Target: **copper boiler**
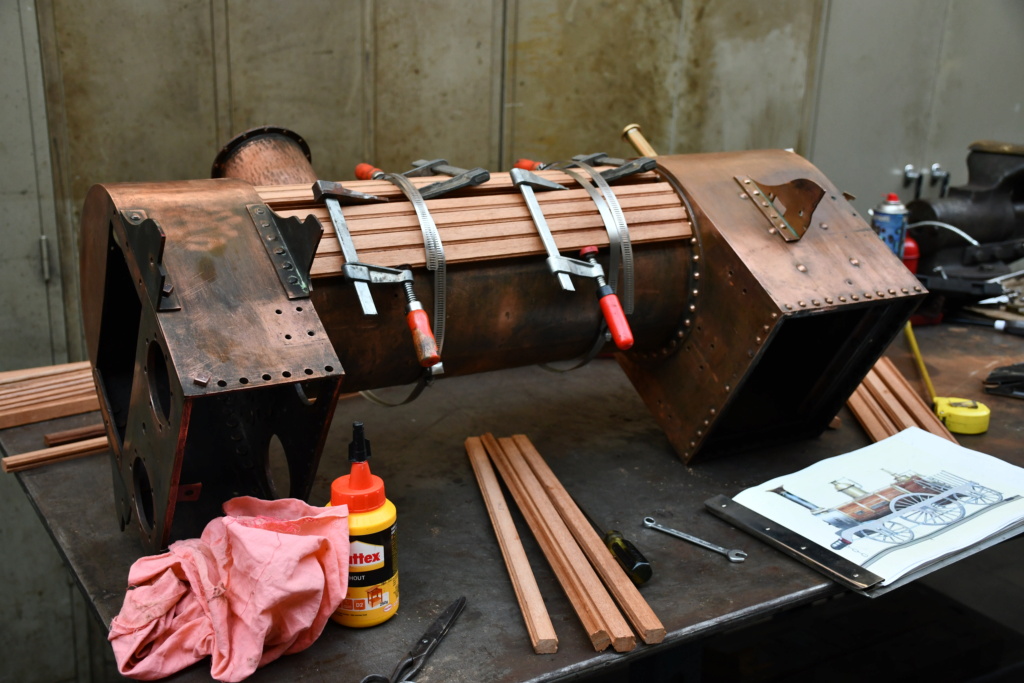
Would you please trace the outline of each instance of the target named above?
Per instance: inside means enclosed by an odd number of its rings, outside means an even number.
[[[216,159],[213,179],[94,186],[87,196],[82,219],[82,289],[86,335],[112,452],[116,502],[122,527],[135,517],[146,544],[159,549],[175,538],[193,536],[232,495],[308,497],[338,394],[410,383],[423,377],[402,321],[405,299],[400,288],[373,288],[379,315],[363,316],[351,282],[342,277],[340,248],[327,210],[313,199],[314,174],[304,140],[284,129],[263,128],[239,136]],[[926,293],[837,189],[810,163],[791,151],[771,150],[659,157],[657,169],[613,186],[630,230],[635,276],[635,304],[629,318],[636,345],[614,355],[682,459],[820,434]],[[448,261],[443,377],[577,358],[593,348],[601,320],[592,284],[562,292],[545,265],[545,252],[522,198],[502,172],[482,185],[427,202]],[[411,266],[416,294],[430,312],[434,291],[414,208],[386,180],[345,181],[348,188],[389,198],[386,204],[344,207],[359,260],[388,267]],[[566,255],[595,243],[604,258],[610,241],[591,198],[560,171],[543,174],[570,189],[537,194],[559,248]],[[276,492],[267,475],[268,446],[276,436],[288,457],[291,489]]]

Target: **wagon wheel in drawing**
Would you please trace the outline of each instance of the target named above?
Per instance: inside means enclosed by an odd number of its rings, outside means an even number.
[[[908,493],[891,500],[890,507],[892,511],[906,521],[924,525],[946,525],[954,523],[963,518],[965,514],[965,509],[961,503],[950,497],[935,496],[918,493]]]
[[[973,484],[970,490],[959,495],[958,498],[963,502],[976,505],[992,505],[1003,501],[1003,493],[983,486],[979,484]]]
[[[867,537],[877,541],[897,545],[909,542],[914,539],[914,533],[910,528],[899,522],[893,521],[886,521],[872,531],[869,531]]]

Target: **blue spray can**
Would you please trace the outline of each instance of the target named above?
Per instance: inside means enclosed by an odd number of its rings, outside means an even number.
[[[908,210],[896,193],[888,193],[886,200],[874,208],[870,213],[872,218],[871,223],[873,229],[891,250],[895,254],[902,260],[904,254],[904,246],[906,238]]]

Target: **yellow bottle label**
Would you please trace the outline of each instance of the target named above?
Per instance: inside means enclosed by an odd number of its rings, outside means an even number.
[[[391,617],[397,609],[399,601],[397,551],[397,522],[388,527],[372,533],[350,536],[349,573],[349,587],[345,598],[332,617],[335,621],[347,626],[364,627],[376,625]]]
[[[397,573],[389,579],[379,584],[367,587],[359,586],[350,586],[345,599],[333,616],[334,620],[346,626],[359,627],[366,627],[376,625],[390,618],[397,609],[399,604],[398,577]]]

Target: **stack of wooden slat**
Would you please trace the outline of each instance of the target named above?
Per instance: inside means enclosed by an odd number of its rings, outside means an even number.
[[[872,440],[877,442],[910,427],[914,426],[957,443],[955,438],[927,404],[888,358],[882,356],[848,400],[847,404],[853,414]]]
[[[429,200],[429,210],[444,245],[446,261],[452,263],[545,254],[545,250],[522,196],[514,189],[507,173],[495,173],[486,184],[460,192],[460,197]],[[344,206],[345,218],[361,261],[386,266],[409,264],[415,267],[424,265],[423,237],[415,211],[393,184],[386,181],[354,181],[344,184],[351,189],[388,198],[390,202]],[[634,243],[687,239],[692,235],[688,216],[676,191],[654,173],[643,173],[616,184],[614,189]],[[602,218],[586,191],[575,186],[571,178],[560,171],[541,171],[537,174],[566,186],[566,191],[536,193],[559,249],[567,251],[590,245],[606,246],[609,242]],[[293,185],[256,188],[262,199],[279,215],[303,219],[312,213],[326,229],[312,266],[313,278],[339,275],[343,263],[340,246],[325,206],[315,203],[310,186]],[[414,185],[423,186],[439,178],[411,178]]]
[[[596,651],[604,650],[610,645],[618,652],[631,651],[637,643],[629,623],[646,643],[659,643],[665,638],[665,628],[623,570],[616,562],[588,520],[527,438],[522,435],[499,439],[487,434],[466,439],[466,448],[485,499],[527,626],[536,653],[551,653],[557,650],[557,639],[529,564],[490,463],[496,466],[581,621]]]
[[[12,371],[0,373],[0,429],[8,428],[98,410],[99,404],[89,362],[74,363]],[[71,433],[48,435],[46,439],[47,448],[4,458],[3,467],[4,472],[15,472],[46,464],[70,459],[104,451],[109,447],[101,425],[94,425]]]
[[[97,394],[92,376],[89,361],[5,372],[0,373],[0,429],[87,412],[99,409]]]

